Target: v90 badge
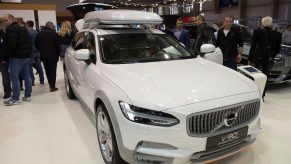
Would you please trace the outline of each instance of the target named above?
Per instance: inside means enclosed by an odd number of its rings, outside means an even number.
[[[229,134],[225,136],[222,136],[221,140],[222,144],[225,143],[235,140],[239,138],[239,132],[236,132]]]

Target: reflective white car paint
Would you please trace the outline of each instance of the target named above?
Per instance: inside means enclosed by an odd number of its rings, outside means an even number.
[[[206,146],[207,137],[191,137],[187,134],[186,125],[186,119],[189,114],[257,99],[260,97],[257,87],[252,81],[240,74],[215,63],[200,58],[194,59],[180,60],[159,62],[124,64],[105,64],[101,62],[97,40],[97,34],[101,31],[89,30],[96,35],[96,54],[97,60],[96,64],[92,63],[88,65],[83,61],[79,61],[74,58],[74,49],[68,48],[65,60],[65,64],[72,87],[75,92],[81,100],[91,111],[94,115],[95,109],[95,102],[97,98],[102,99],[108,110],[117,137],[117,141],[121,156],[128,161],[134,162],[131,156],[123,152],[127,150],[134,152],[139,141],[149,141],[157,143],[167,143],[177,148],[176,150],[139,149],[137,152],[174,158],[173,164],[179,164],[188,162],[194,152],[205,151]],[[128,120],[123,116],[118,103],[119,99],[127,103],[153,110],[163,110],[179,119],[180,123],[171,127],[159,127],[135,123]],[[259,117],[248,124],[249,128],[248,132],[254,139],[260,130]]]
[[[145,107],[154,110],[162,110],[190,104],[197,103],[209,100],[236,95],[251,92],[255,92],[257,88],[250,83],[245,77],[238,78],[237,72],[228,71],[223,67],[203,59],[196,58],[195,59],[173,61],[129,64],[111,65],[104,64],[102,67],[102,74],[111,81],[128,95],[134,105],[141,107]]]

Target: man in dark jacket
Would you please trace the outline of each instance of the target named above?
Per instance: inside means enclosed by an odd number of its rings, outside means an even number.
[[[44,67],[48,81],[50,87],[50,91],[53,92],[58,90],[55,85],[56,81],[57,62],[58,62],[61,50],[61,47],[58,35],[57,34],[54,30],[54,24],[51,22],[47,22],[45,26],[41,32],[39,32],[36,38],[35,43],[36,47],[40,50],[40,55],[42,62],[43,60]]]
[[[240,62],[242,57],[241,55],[242,55],[243,44],[239,29],[234,29],[236,28],[232,27],[232,17],[228,16],[227,15],[224,19],[224,27],[218,31],[216,45],[218,47],[222,50],[223,56],[223,65],[232,69],[237,70],[237,62]],[[239,46],[239,51],[238,49]]]
[[[250,65],[254,66],[259,69],[268,77],[269,73],[269,68],[271,65],[273,61],[272,59],[276,56],[277,53],[279,53],[281,41],[278,42],[278,34],[274,31],[271,29],[272,23],[272,18],[270,17],[263,17],[262,22],[263,27],[264,28],[255,30],[253,34],[249,56],[248,60]],[[263,93],[263,98],[264,98],[266,90],[266,86]]]
[[[21,74],[25,82],[25,95],[22,100],[25,101],[31,101],[32,83],[31,78],[29,72],[29,68],[30,58],[32,50],[32,45],[29,34],[25,28],[18,25],[14,16],[9,14],[5,14],[4,18],[6,29],[6,34],[4,44],[5,42],[4,52],[5,58],[10,60],[9,61],[10,75],[12,83],[12,91],[13,93],[11,98],[3,103],[8,106],[20,104],[19,97],[20,95],[19,76]]]
[[[11,97],[11,90],[12,92],[11,85],[9,69],[8,61],[4,59],[4,40],[5,34],[4,29],[4,20],[2,19],[0,19],[0,71],[2,75],[2,81],[4,92],[3,100]]]
[[[44,84],[44,77],[43,70],[40,59],[40,54],[39,50],[35,47],[35,40],[38,33],[37,31],[33,29],[34,25],[34,22],[30,20],[26,22],[27,29],[30,35],[33,46],[32,53],[32,61],[30,65],[30,73],[33,81],[32,83],[34,84],[33,64],[34,63],[36,69],[39,75],[40,84]]]
[[[203,44],[207,44],[206,43],[215,45],[215,38],[213,30],[205,23],[205,19],[204,16],[200,15],[198,15],[195,19],[195,25],[197,26],[197,30],[195,38],[195,41],[193,46],[193,50],[195,55],[200,55],[200,48]]]
[[[179,42],[183,43],[185,47],[189,50],[190,50],[190,36],[189,31],[183,28],[183,22],[182,18],[178,18],[176,22],[176,28],[175,28],[171,30],[173,34]]]

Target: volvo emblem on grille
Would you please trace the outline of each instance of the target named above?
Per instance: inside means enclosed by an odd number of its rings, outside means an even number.
[[[225,115],[224,122],[225,126],[229,127],[230,126],[234,125],[238,115],[238,113],[233,112],[235,111],[231,111],[229,112]]]

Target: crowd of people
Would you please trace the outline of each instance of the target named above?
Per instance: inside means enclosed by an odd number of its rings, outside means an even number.
[[[3,102],[8,106],[20,104],[20,91],[24,90],[22,81],[24,81],[25,91],[22,101],[31,101],[32,87],[35,84],[34,67],[39,77],[40,84],[44,86],[44,72],[45,72],[51,93],[57,91],[56,82],[57,62],[65,57],[65,52],[76,32],[72,27],[70,21],[63,21],[60,31],[56,32],[55,25],[48,20],[40,32],[34,29],[34,22],[30,20],[26,22],[22,20],[17,20],[13,15],[7,14],[0,20],[0,69],[2,76],[2,82],[4,90],[4,94],[3,99],[9,99]],[[190,51],[195,55],[200,55],[200,49],[201,45],[206,43],[215,45],[221,49],[223,56],[223,65],[237,71],[237,65],[242,59],[243,42],[239,30],[232,26],[233,18],[229,16],[224,17],[222,29],[221,27],[215,36],[215,31],[205,23],[205,19],[201,14],[194,18],[194,22],[197,27],[193,44],[191,44],[189,31],[183,28],[183,20],[180,18],[177,19],[175,28],[171,30],[168,29],[164,31],[180,42]],[[269,72],[269,67],[276,54],[279,53],[281,43],[291,45],[291,25],[288,25],[286,31],[282,34],[272,30],[272,17],[264,17],[262,20],[262,27],[254,31],[252,38],[251,46],[249,54],[249,64],[259,69],[268,76]],[[44,67],[43,71],[42,63]]]
[[[30,102],[32,94],[32,86],[35,85],[35,80],[33,68],[35,68],[36,72],[39,76],[40,85],[45,85],[44,72],[45,72],[50,89],[50,92],[54,92],[58,90],[56,86],[56,81],[57,63],[59,60],[64,58],[65,51],[75,34],[70,22],[64,21],[60,30],[56,32],[55,26],[52,22],[48,21],[40,32],[34,29],[34,21],[29,20],[25,23],[22,19],[18,20],[12,14],[6,14],[0,20],[0,69],[2,76],[2,82],[4,90],[3,100],[5,98],[4,105],[9,106],[20,104],[20,91],[23,90],[23,86],[22,81],[24,81],[24,96],[22,97],[22,101]],[[42,63],[43,63],[44,69],[43,71]]]
[[[223,65],[237,71],[237,64],[241,62],[242,58],[243,47],[243,43],[239,28],[236,28],[232,25],[233,19],[231,16],[225,16],[223,22],[223,26],[218,30],[216,36],[212,29],[205,23],[205,18],[201,15],[199,15],[195,18],[194,22],[197,27],[193,45],[189,45],[190,41],[190,35],[189,31],[183,28],[183,23],[181,18],[177,19],[176,28],[172,30],[174,35],[178,41],[185,45],[188,50],[193,52],[196,55],[204,55],[200,53],[200,48],[202,44],[212,44],[221,49],[223,56]],[[267,76],[269,75],[270,68],[274,61],[273,60],[276,55],[280,52],[281,43],[284,44],[291,45],[291,24],[287,26],[286,31],[282,34],[272,29],[273,18],[269,17],[264,17],[262,20],[262,27],[256,29],[253,33],[249,55],[248,60],[248,64],[253,66],[260,70]],[[266,91],[266,87],[263,94],[263,99]]]

